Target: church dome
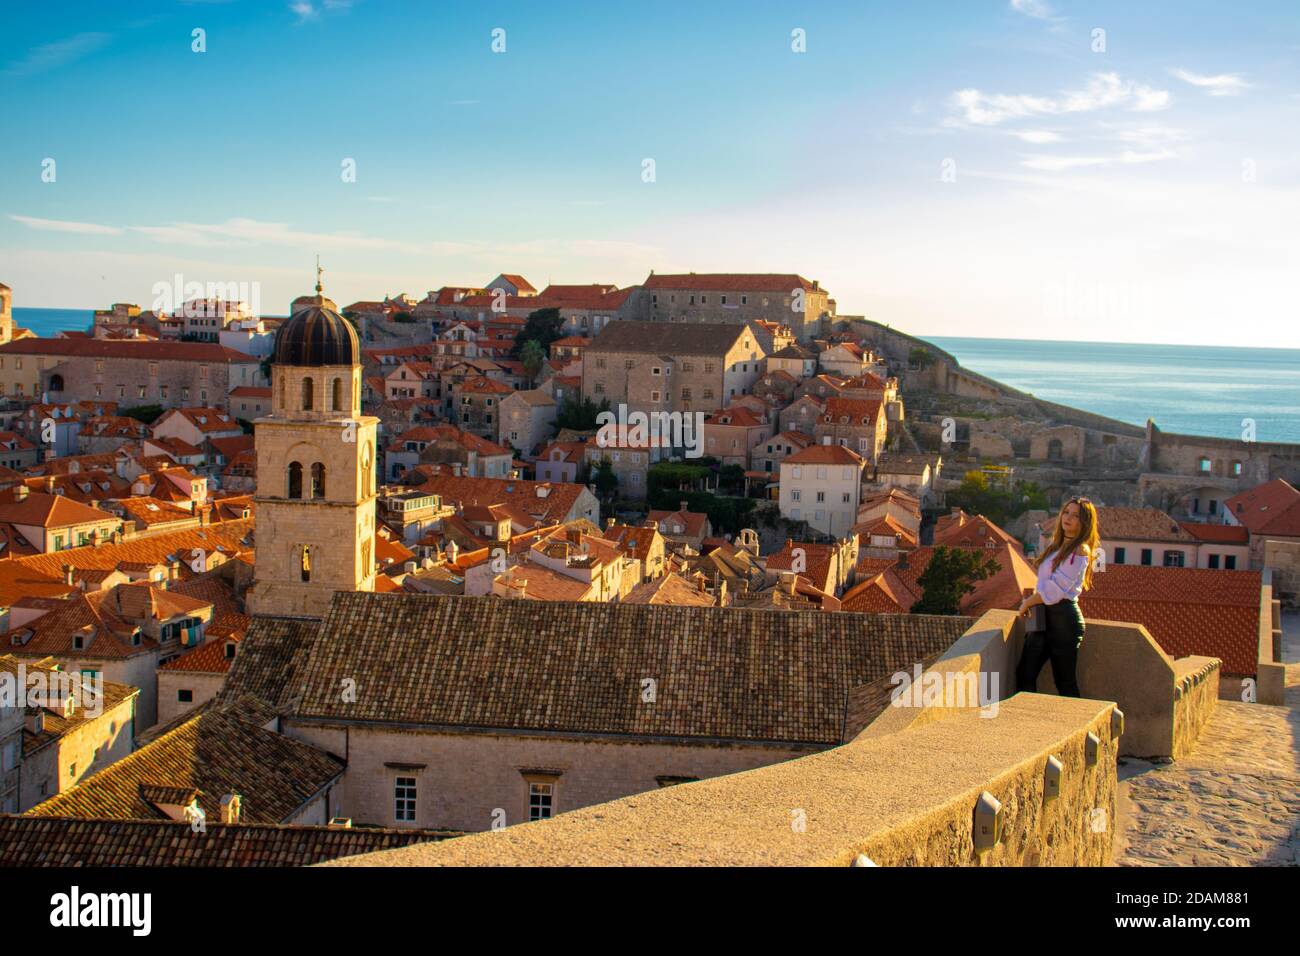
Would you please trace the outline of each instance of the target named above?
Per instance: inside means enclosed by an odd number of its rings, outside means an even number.
[[[358,336],[350,322],[332,308],[333,303],[318,294],[305,307],[295,312],[277,331],[272,358],[272,364],[294,366],[353,366],[361,364],[361,352]]]

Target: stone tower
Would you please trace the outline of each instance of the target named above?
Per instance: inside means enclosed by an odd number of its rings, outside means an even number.
[[[362,374],[360,342],[352,326],[323,295],[318,281],[315,297],[298,301],[303,305],[278,330],[272,356],[272,406],[270,414],[255,421],[257,484],[255,499],[256,554],[254,584],[249,597],[250,613],[257,615],[323,618],[335,590],[369,591],[374,589],[375,571],[377,418],[360,415]]]
[[[12,298],[11,289],[6,285],[0,282],[0,344],[5,344],[12,340],[13,334],[12,305]]]

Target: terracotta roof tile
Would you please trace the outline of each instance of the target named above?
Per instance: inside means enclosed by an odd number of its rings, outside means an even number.
[[[952,643],[970,624],[967,618],[925,616],[864,616],[807,611],[775,612],[608,603],[544,603],[532,601],[338,592],[303,665],[296,669],[293,692],[299,719],[332,719],[597,734],[774,741],[827,745],[841,742],[848,689],[893,673]],[[342,705],[336,688],[343,673],[383,690]],[[658,706],[648,708],[641,701],[642,676],[658,677]],[[256,619],[242,647],[259,644],[261,621]]]
[[[195,832],[188,822],[164,820],[109,820],[78,818],[41,818],[0,815],[0,867],[267,867],[310,866],[341,858],[457,836],[456,832],[365,827],[285,826],[245,823],[228,825],[208,820],[203,832]]]
[[[243,818],[252,823],[281,823],[295,815],[305,804],[342,775],[345,765],[342,759],[299,740],[267,730],[246,718],[237,706],[205,710],[136,751],[28,811],[27,816],[82,817],[117,819],[158,819],[162,813],[142,794],[142,787],[166,787],[198,790],[198,802],[209,820],[220,820],[219,799],[226,793],[240,793]]]

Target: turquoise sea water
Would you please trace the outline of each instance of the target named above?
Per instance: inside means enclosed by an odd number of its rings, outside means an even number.
[[[87,331],[93,320],[94,310],[57,309],[13,307],[14,325],[29,329],[40,337],[51,337],[57,332],[67,330]]]
[[[1300,442],[1300,350],[1104,343],[1087,343],[943,337],[927,338],[953,355],[963,366],[1042,399],[1068,405],[1141,426],[1150,418],[1164,431],[1241,439],[1243,418],[1256,421],[1256,441]]]

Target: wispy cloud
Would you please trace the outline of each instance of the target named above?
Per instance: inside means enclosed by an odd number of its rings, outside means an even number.
[[[1053,15],[1053,10],[1042,0],[1010,0],[1010,7],[1017,12],[1036,19],[1050,19]]]
[[[91,54],[105,46],[111,38],[111,34],[96,32],[83,32],[63,40],[31,48],[23,58],[7,66],[3,72],[8,75],[29,75],[49,71],[75,61]]]
[[[11,214],[9,218],[30,228],[42,231],[70,233],[88,235],[120,235],[124,231],[120,228],[106,225],[62,220],[55,220]]]
[[[1203,75],[1179,68],[1169,70],[1171,74],[1177,78],[1194,86],[1204,89],[1212,96],[1230,96],[1237,95],[1247,89],[1251,88],[1251,84],[1238,74]]]
[[[296,0],[289,4],[289,8],[295,15],[300,23],[318,19],[322,12],[329,13],[341,13],[351,9],[354,0],[324,0],[318,5],[308,0]]]
[[[168,246],[223,247],[275,246],[301,250],[341,250],[353,252],[372,250],[421,256],[475,256],[487,261],[550,256],[561,262],[566,257],[579,256],[633,261],[662,251],[657,247],[634,242],[600,239],[542,239],[501,242],[478,240],[443,240],[432,242],[408,242],[351,232],[318,232],[296,229],[285,223],[236,218],[217,223],[180,222],[156,225],[118,226],[36,218],[11,214],[10,218],[31,228],[43,231],[103,235],[135,234]]]
[[[1008,133],[1024,142],[1034,145],[1043,145],[1060,142],[1064,139],[1060,134],[1049,130],[1015,130]]]
[[[1163,109],[1169,105],[1170,93],[1143,84],[1124,80],[1116,73],[1100,73],[1092,75],[1084,89],[1062,92],[1054,96],[1027,94],[990,94],[974,88],[955,91],[950,100],[951,107],[960,114],[959,118],[950,118],[949,123],[993,126],[1011,120],[1091,112],[1111,108],[1121,108],[1143,112]]]
[[[1032,155],[1024,157],[1021,162],[1022,167],[1045,172],[1059,172],[1082,168],[1140,164],[1175,158],[1176,154],[1171,150],[1141,152],[1128,150],[1119,154],[1107,156],[1070,156]]]

